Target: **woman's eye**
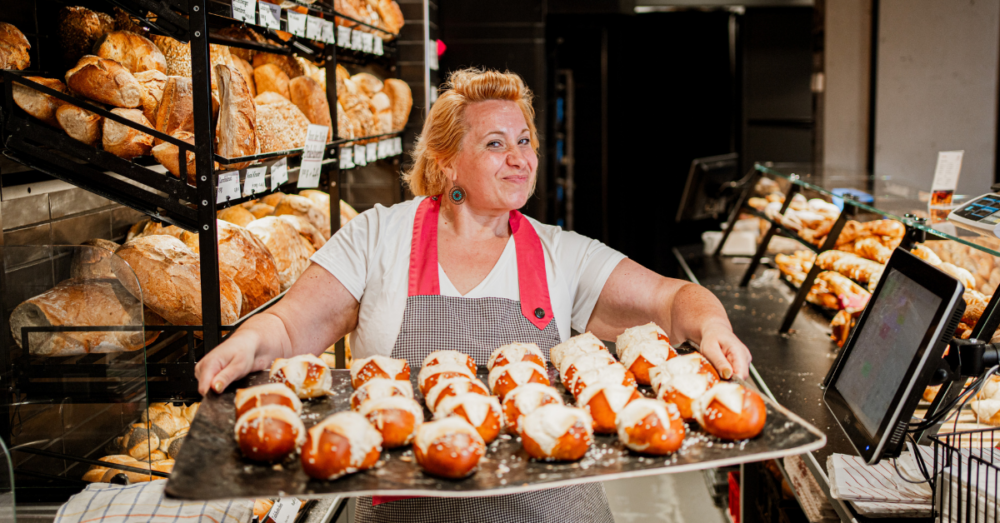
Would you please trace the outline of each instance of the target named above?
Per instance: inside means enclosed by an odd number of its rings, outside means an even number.
[[[499,141],[492,141],[487,144],[487,146],[492,148],[493,147],[498,147],[501,145]]]
[[[528,138],[522,138],[519,142],[520,145],[529,145],[530,143],[530,139]]]

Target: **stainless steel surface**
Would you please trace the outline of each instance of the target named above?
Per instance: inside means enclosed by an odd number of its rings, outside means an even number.
[[[3,226],[5,231],[26,226],[45,222],[50,220],[48,194],[41,193],[14,199],[4,200],[0,205],[0,212],[3,216]]]
[[[77,214],[102,208],[108,208],[117,205],[105,198],[79,188],[74,188],[69,190],[54,192],[48,194],[51,219],[55,220],[66,217],[70,215]]]
[[[52,243],[56,245],[77,245],[89,239],[98,238],[106,239],[111,237],[111,209],[75,216],[62,220],[55,220],[51,223],[52,231]]]

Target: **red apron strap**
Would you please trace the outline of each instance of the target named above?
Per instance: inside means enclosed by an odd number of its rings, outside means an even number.
[[[408,296],[433,295],[440,295],[438,264],[437,231],[440,206],[440,200],[438,196],[425,198],[419,205],[415,217],[411,247],[409,271]]]
[[[395,501],[418,498],[422,496],[372,496],[372,507],[379,505],[383,503],[387,503]]]
[[[551,305],[546,272],[544,251],[536,231],[527,218],[514,209],[510,214],[510,224],[516,248],[519,285],[520,306],[523,316],[540,330],[544,330],[554,317]]]

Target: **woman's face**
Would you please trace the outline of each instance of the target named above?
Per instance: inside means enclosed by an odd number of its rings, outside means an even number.
[[[476,208],[507,211],[520,208],[525,205],[534,185],[538,160],[531,143],[529,129],[524,117],[516,102],[495,100],[473,103],[467,106],[465,113],[467,131],[461,143],[458,154],[444,171],[447,176],[466,191],[468,204]]]

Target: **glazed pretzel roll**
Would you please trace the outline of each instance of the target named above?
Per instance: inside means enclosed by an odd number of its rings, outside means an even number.
[[[766,407],[760,396],[738,384],[723,382],[715,385],[704,394],[692,402],[691,408],[694,417],[702,428],[708,433],[724,439],[737,440],[752,438],[759,434],[764,426],[766,418]]]
[[[462,377],[452,378],[439,381],[425,396],[425,402],[428,408],[431,412],[435,412],[438,406],[444,398],[469,393],[477,394],[488,396],[489,392],[484,384],[479,379],[471,379],[462,375]]]
[[[251,409],[238,418],[235,427],[235,436],[243,455],[252,460],[264,462],[273,462],[282,460],[290,454],[300,448],[306,439],[306,431],[296,412],[287,407],[279,405],[265,405]]]
[[[662,373],[657,392],[657,398],[667,403],[675,405],[682,419],[686,421],[694,420],[691,405],[693,401],[705,393],[719,381],[709,374],[676,374]]]
[[[619,356],[632,344],[642,341],[646,341],[661,340],[669,345],[669,338],[665,332],[659,326],[652,322],[650,323],[626,329],[622,334],[617,337],[615,345]]]
[[[978,422],[983,424],[995,426],[1000,425],[1000,400],[996,399],[980,399],[970,402],[970,407],[975,415]]]
[[[414,454],[419,465],[428,473],[446,478],[456,479],[466,477],[474,472],[485,452],[485,443],[477,430],[463,418],[458,416],[453,416],[443,419],[425,423],[418,427],[414,443]]]
[[[502,400],[507,393],[517,387],[529,383],[540,383],[546,385],[550,384],[545,368],[535,363],[528,361],[521,361],[512,364],[494,368],[489,372],[488,380],[491,391]]]
[[[619,357],[622,364],[633,373],[637,382],[642,385],[651,385],[649,372],[651,368],[664,363],[668,360],[677,356],[677,353],[670,344],[659,339],[653,340],[643,340],[630,343],[626,349],[619,351]]]
[[[663,378],[662,373],[674,375],[687,374],[708,374],[712,376],[715,382],[719,382],[719,376],[716,370],[709,361],[697,352],[677,357],[668,360],[664,363],[650,370],[650,380],[654,390],[658,392],[657,384],[661,382]]]
[[[584,457],[593,440],[592,419],[584,409],[569,407],[559,404],[548,404],[540,407],[521,419],[519,425],[523,448],[531,457],[541,460],[564,461],[574,461]]]
[[[320,397],[328,394],[332,386],[332,376],[329,368],[324,362],[314,355],[306,354],[287,359],[279,358],[272,363],[270,374],[270,382],[283,383],[294,392],[299,398],[304,399]]]
[[[413,399],[414,397],[411,381],[396,380],[381,378],[375,378],[365,383],[352,393],[350,400],[352,410],[357,411],[366,401],[390,397],[400,397]]]
[[[578,397],[588,386],[598,383],[615,383],[627,386],[636,386],[636,379],[631,371],[627,370],[624,365],[617,363],[610,365],[604,365],[579,372],[575,374],[573,380],[567,388],[572,393],[574,397]]]
[[[381,378],[399,380],[409,380],[410,376],[410,368],[407,361],[403,359],[396,359],[383,356],[373,356],[371,357],[352,361],[350,372],[352,387],[356,389],[368,381],[375,378]]]
[[[604,366],[617,364],[619,362],[608,352],[596,352],[563,359],[563,365],[560,371],[561,380],[563,384],[571,383],[577,373]]]
[[[616,432],[616,425],[617,415],[630,401],[643,397],[634,386],[625,386],[613,383],[597,383],[583,390],[577,399],[577,406],[588,412],[593,420],[594,433],[609,434]]]
[[[459,364],[467,366],[474,375],[477,370],[476,361],[469,355],[458,351],[450,350],[441,350],[430,353],[424,360],[422,366],[424,367],[448,363]]]
[[[496,396],[486,396],[474,393],[467,393],[459,395],[446,397],[439,404],[434,413],[435,419],[442,419],[452,416],[460,416],[472,425],[480,435],[487,445],[498,437],[503,426],[504,419],[500,403]]]
[[[487,366],[489,371],[498,366],[503,366],[522,361],[527,361],[535,363],[545,368],[545,358],[542,352],[535,343],[513,343],[502,346],[493,351],[488,361]]]
[[[642,398],[633,401],[626,405],[618,415],[616,426],[619,439],[625,446],[634,451],[654,455],[665,455],[676,451],[681,447],[685,434],[685,427],[676,406],[652,399]]]
[[[529,383],[515,388],[508,393],[503,400],[502,407],[506,423],[511,432],[518,433],[520,419],[542,406],[550,404],[564,405],[564,403],[561,396],[555,388],[537,383]]]
[[[560,369],[563,360],[569,357],[575,357],[580,355],[603,351],[608,352],[607,347],[595,336],[592,333],[588,332],[570,338],[566,341],[555,346],[550,349],[550,360],[555,368]]]
[[[235,395],[236,417],[240,417],[251,409],[266,405],[280,405],[291,409],[297,414],[301,413],[302,405],[298,396],[282,383],[271,383],[237,390]]]
[[[353,412],[340,412],[330,416],[309,429],[300,459],[303,471],[312,478],[324,480],[331,480],[345,475],[370,468],[378,461],[382,448],[382,438],[378,430],[373,427],[364,416]]]
[[[414,399],[405,397],[396,396],[376,399],[370,399],[362,404],[358,412],[366,418],[379,432],[382,438],[382,443],[385,448],[394,448],[410,444],[416,429],[423,421],[423,409]]]
[[[471,380],[475,378],[475,374],[462,364],[450,363],[440,364],[422,368],[418,374],[418,387],[422,394],[426,397],[429,392],[438,382],[448,379],[464,377]]]

